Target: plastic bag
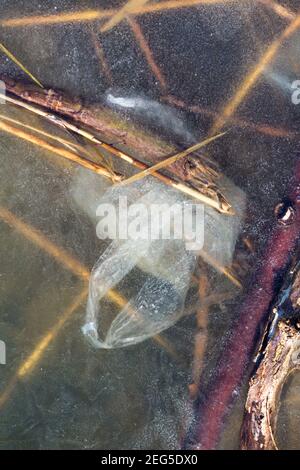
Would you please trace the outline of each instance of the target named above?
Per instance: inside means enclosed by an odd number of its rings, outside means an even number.
[[[181,318],[184,313],[184,304],[197,256],[203,254],[210,259],[217,259],[220,265],[227,265],[231,259],[240,221],[240,216],[230,217],[222,215],[209,207],[205,207],[204,216],[204,247],[198,252],[187,248],[187,239],[154,239],[150,237],[143,239],[127,239],[115,238],[101,255],[91,273],[86,318],[83,332],[96,348],[112,348],[126,346],[138,343],[168,328]],[[126,197],[128,204],[142,204],[145,208],[160,204],[175,207],[174,218],[191,201],[175,190],[150,177],[128,186],[114,186],[105,193],[100,202],[118,207],[120,198]],[[113,320],[106,332],[100,327],[102,316],[101,302],[109,290],[113,289],[136,268],[144,272],[145,279],[143,284],[128,301]],[[168,221],[167,206],[159,220],[158,230],[161,235]],[[149,213],[145,213],[144,219],[140,220],[140,226],[146,225]],[[235,189],[235,194],[241,206],[241,193]],[[130,223],[133,217],[127,214],[126,224]],[[114,217],[106,221],[108,225],[115,223]],[[104,228],[98,226],[98,232]],[[122,224],[119,217],[118,223]],[[101,237],[103,233],[97,233]]]

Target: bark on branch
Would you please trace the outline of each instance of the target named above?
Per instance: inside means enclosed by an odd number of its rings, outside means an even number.
[[[280,398],[283,386],[289,375],[295,371],[300,369],[300,333],[297,327],[293,326],[287,321],[279,321],[274,336],[267,346],[263,359],[255,374],[251,379],[245,410],[245,416],[241,434],[241,449],[246,450],[277,450],[275,437],[277,420],[280,402]]]
[[[300,231],[300,161],[296,166],[289,196],[280,211],[274,212],[274,226],[261,259],[261,262],[253,278],[248,292],[240,307],[232,334],[230,338],[225,345],[219,363],[209,384],[204,390],[200,387],[198,393],[198,398],[194,403],[195,412],[194,419],[184,440],[183,447],[187,449],[213,449],[217,447],[226,419],[233,401],[239,394],[240,385],[248,376],[259,338],[258,334],[260,328],[264,328],[268,322],[270,310],[278,284],[282,279],[290,264],[291,258],[298,246]]]
[[[256,450],[273,450],[277,449],[275,437],[277,420],[280,404],[280,399],[283,386],[290,374],[300,368],[300,265],[298,261],[295,267],[289,270],[275,303],[271,310],[270,320],[266,330],[258,360],[258,367],[251,379],[249,389],[241,435],[241,449]]]

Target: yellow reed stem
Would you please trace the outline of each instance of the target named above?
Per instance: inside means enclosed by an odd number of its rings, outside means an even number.
[[[25,238],[52,257],[60,264],[86,282],[89,280],[90,274],[89,269],[72,256],[66,251],[52,242],[40,231],[28,223],[26,223],[6,208],[0,206],[0,219],[1,219],[18,232]],[[127,300],[119,293],[113,290],[109,290],[107,294],[107,298],[116,305],[122,309],[127,304]]]
[[[292,20],[295,18],[296,14],[286,7],[272,0],[257,0],[272,10],[279,16],[288,20]]]
[[[54,341],[61,330],[76,310],[80,307],[87,297],[87,288],[84,288],[70,305],[61,315],[59,320],[41,339],[30,354],[26,358],[21,364],[13,376],[4,390],[0,395],[0,407],[1,409],[10,398],[13,391],[19,380],[30,374],[40,361],[48,348],[49,348],[50,343]]]
[[[118,13],[118,9],[111,9],[101,10],[97,10],[84,10],[76,12],[62,13],[55,15],[32,16],[8,19],[3,20],[0,24],[4,27],[19,27],[37,25],[47,25],[80,22],[95,21],[109,18]],[[150,13],[158,13],[164,11],[191,7],[201,5],[208,5],[230,3],[238,2],[236,0],[170,0],[157,3],[136,7],[131,11],[131,15],[142,15]]]
[[[21,220],[11,212],[5,208],[0,206],[0,219],[16,230],[23,236],[55,259],[59,263],[79,277],[87,283],[90,274],[88,269],[70,255],[63,249],[57,246],[38,230],[27,223]],[[38,343],[34,349],[20,366],[5,389],[0,396],[0,409],[10,397],[19,379],[23,378],[31,372],[42,358],[50,344],[56,337],[65,324],[68,319],[87,297],[88,290],[86,286],[84,289],[60,317],[58,321],[49,332],[46,333]],[[127,304],[128,300],[115,290],[111,289],[106,294],[107,299],[120,308],[122,308]],[[162,347],[171,355],[179,360],[177,353],[171,344],[160,335],[153,336],[153,339],[156,343]]]
[[[241,289],[242,285],[240,281],[233,275],[229,269],[219,264],[217,260],[213,258],[209,255],[203,250],[202,250],[200,256],[201,254],[202,259],[212,266],[219,272],[224,275],[235,285],[239,288]]]
[[[294,33],[300,28],[300,13],[281,34],[278,38],[273,41],[271,45],[267,48],[257,63],[246,76],[236,91],[234,95],[225,106],[213,125],[210,134],[214,134],[221,130],[228,120],[232,117],[239,106],[249,93],[257,82],[266,67],[272,62],[283,43]]]
[[[92,134],[59,117],[54,120],[52,115],[36,107],[24,102],[21,100],[3,95],[0,91],[0,95],[8,102],[28,110],[49,120],[55,124],[78,134],[90,141],[99,146],[113,155],[142,170],[148,169],[149,166],[110,145],[101,141]],[[170,177],[154,171],[152,175],[164,183],[189,196],[206,204],[227,215],[234,215],[234,211],[228,202],[223,201],[222,203],[207,196],[189,186],[182,183],[179,183]],[[121,176],[113,174],[105,169],[105,173],[110,174],[110,179],[114,182],[121,181]]]
[[[39,87],[43,88],[43,86],[39,80],[15,57],[15,55],[10,52],[1,42],[0,44],[0,50],[11,60],[26,74],[30,77],[32,81],[38,85]]]
[[[208,138],[203,141],[192,146],[184,151],[165,159],[158,163],[138,173],[127,179],[122,181],[121,185],[126,185],[132,183],[145,177],[153,173],[174,163],[180,159],[185,157],[192,153],[193,153],[204,147],[210,143],[224,135],[227,132],[224,132],[217,135]]]
[[[125,5],[119,10],[102,26],[100,30],[102,33],[110,30],[119,24],[126,16],[127,15],[134,11],[136,8],[140,8],[144,6],[148,1],[149,0],[128,0]]]
[[[89,273],[88,269],[63,249],[58,247],[52,242],[42,233],[38,230],[27,223],[24,222],[10,211],[0,205],[0,218],[17,231],[28,240],[37,246],[74,274],[87,281],[89,277]]]
[[[22,127],[26,129],[37,133],[43,136],[51,139],[63,145],[74,148],[75,151],[77,149],[81,151],[88,154],[88,152],[80,145],[60,137],[54,135],[44,131],[43,130],[30,125],[28,125],[23,122],[16,119],[14,119],[2,114],[0,114],[0,120],[4,120]]]
[[[49,347],[50,343],[54,341],[59,333],[71,316],[82,304],[86,299],[88,293],[88,289],[84,288],[67,309],[61,314],[59,319],[57,323],[45,334],[35,347],[34,349],[24,361],[18,369],[17,374],[18,378],[22,378],[27,375],[35,368],[37,364],[41,359],[47,348]]]
[[[4,131],[15,136],[33,144],[39,147],[49,151],[64,158],[80,165],[87,169],[88,169],[111,180],[116,181],[121,181],[121,177],[118,175],[114,175],[108,170],[102,166],[98,164],[84,158],[74,153],[69,150],[57,147],[47,142],[32,134],[30,134],[0,120],[0,130]]]

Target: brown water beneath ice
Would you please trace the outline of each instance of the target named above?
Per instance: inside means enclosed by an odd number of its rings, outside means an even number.
[[[171,351],[151,340],[128,348],[110,351],[98,351],[88,346],[80,331],[85,311],[85,299],[34,362],[34,367],[23,375],[20,366],[40,341],[57,323],[85,286],[84,280],[66,267],[61,254],[56,259],[32,241],[30,230],[4,222],[3,211],[0,226],[0,337],[7,345],[7,365],[0,365],[0,448],[17,448],[172,449],[177,447],[190,415],[188,388],[191,378],[195,330],[195,316],[189,316],[164,333],[163,337],[171,346]],[[37,20],[25,27],[0,27],[0,39],[44,85],[81,97],[88,103],[111,104],[109,97],[138,98],[138,104],[128,109],[113,108],[120,120],[131,120],[145,130],[182,147],[203,137],[213,123],[207,111],[219,111],[230,98],[266,48],[290,22],[262,3],[251,1],[235,1],[141,15],[136,18],[162,74],[156,77],[126,20],[106,35],[99,35],[99,24],[95,22],[38,25]],[[247,196],[248,212],[234,257],[250,266],[242,281],[246,285],[266,240],[275,204],[284,196],[298,152],[297,137],[291,135],[297,132],[300,107],[291,103],[291,83],[300,78],[300,35],[296,31],[282,48],[238,109],[236,116],[249,124],[229,125],[230,132],[206,153],[218,162],[222,170]],[[98,256],[101,246],[90,218],[74,202],[69,192],[76,177],[84,177],[85,172],[11,136],[0,133],[0,205],[43,233],[48,239],[90,270]],[[209,378],[240,301],[240,295],[227,280],[209,268],[209,280],[214,292],[225,291],[232,292],[232,298],[212,307],[209,313],[208,341],[203,381]],[[1,0],[1,20],[26,16],[43,16],[87,9],[116,7],[125,2],[113,1],[43,1]],[[299,448],[299,376],[286,385],[278,428],[278,442],[282,448]],[[224,430],[221,448],[237,448],[245,394],[243,391]],[[22,80],[27,78],[5,56],[1,55],[0,73]],[[102,45],[108,68],[103,68],[94,44],[95,35]],[[252,239],[255,254],[250,254],[241,242],[243,236]],[[286,7],[297,13],[299,1],[283,2]],[[179,108],[172,104],[172,96],[186,105]],[[284,129],[281,136],[274,136],[271,128]],[[132,274],[132,283],[139,282],[140,272]],[[253,127],[248,123],[265,125],[264,130]],[[130,285],[124,287],[124,294],[130,294]],[[2,109],[0,113],[14,113],[11,109]],[[106,309],[116,308],[107,300]],[[99,178],[99,191],[104,182]]]

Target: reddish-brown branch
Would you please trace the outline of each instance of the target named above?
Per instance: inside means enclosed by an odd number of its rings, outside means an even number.
[[[77,123],[91,129],[93,133],[99,133],[105,138],[106,142],[97,139],[97,144],[103,149],[141,170],[145,170],[148,166],[164,159],[169,155],[176,153],[176,159],[169,164],[167,170],[170,176],[157,171],[153,174],[166,184],[192,197],[210,205],[223,213],[232,215],[234,211],[222,191],[218,186],[218,179],[219,175],[216,165],[209,161],[202,162],[200,157],[191,155],[179,158],[174,146],[160,138],[121,119],[118,114],[103,106],[93,107],[86,106],[79,100],[70,99],[61,93],[50,89],[42,89],[4,78],[8,101],[13,102],[9,94],[14,95],[21,99],[21,103],[33,103],[45,109],[46,115],[53,118],[56,123],[58,123],[57,115],[70,118],[73,124]],[[113,145],[106,143],[107,139],[117,140],[122,144],[123,150],[119,149]],[[138,159],[131,156],[132,152],[138,155]],[[95,134],[92,140],[96,143]]]
[[[127,20],[138,43],[144,55],[153,74],[156,78],[161,88],[162,92],[166,93],[167,87],[166,80],[160,68],[156,62],[154,58],[153,53],[146,39],[138,22],[132,17],[128,15]]]
[[[62,93],[49,89],[39,89],[33,85],[29,85],[3,77],[0,78],[5,82],[6,91],[22,99],[27,102],[36,104],[53,112],[69,118],[80,124],[88,127],[102,134],[108,139],[122,143],[127,147],[135,151],[141,157],[151,162],[155,162],[169,154],[173,153],[175,149],[170,145],[156,136],[154,137],[149,135],[137,128],[131,127],[124,122],[120,122],[120,118],[107,108],[97,105],[97,108],[85,106],[79,99],[70,99]],[[186,176],[181,164],[174,164],[169,168],[177,173],[181,180],[185,180]]]
[[[300,232],[300,163],[298,163],[290,195],[290,204],[295,208],[291,223],[287,225],[282,224],[275,220],[273,230],[264,252],[261,262],[252,282],[251,287],[241,307],[236,324],[230,339],[225,346],[220,361],[213,378],[206,391],[199,390],[199,396],[195,406],[195,419],[185,439],[184,448],[193,449],[211,449],[216,448],[230,406],[237,395],[241,382],[245,378],[250,366],[256,344],[258,329],[266,320],[269,308],[275,293],[275,287],[279,277],[286,269],[290,261],[291,256],[297,245]]]

